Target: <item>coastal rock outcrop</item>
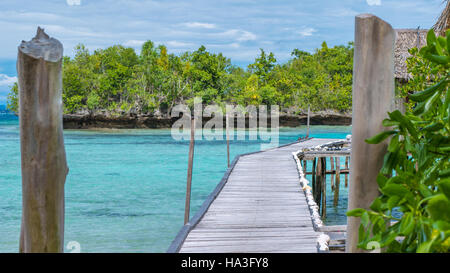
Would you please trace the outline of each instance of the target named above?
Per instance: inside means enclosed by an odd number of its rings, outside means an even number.
[[[145,114],[129,113],[112,113],[108,111],[102,111],[91,113],[86,111],[73,114],[65,114],[63,118],[64,124],[64,129],[92,129],[99,128],[124,129],[147,128],[154,129],[171,128],[172,124],[179,118],[171,118],[168,114],[154,113]],[[350,113],[341,113],[333,111],[323,111],[310,114],[310,125],[351,125],[352,118]],[[301,111],[295,112],[282,109],[280,112],[279,125],[282,127],[296,127],[306,125],[307,115]],[[205,123],[210,119],[203,117],[203,123]],[[245,125],[248,126],[248,118]],[[270,124],[270,118],[267,123]]]

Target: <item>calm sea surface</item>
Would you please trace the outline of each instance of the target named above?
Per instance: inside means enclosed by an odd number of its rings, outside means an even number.
[[[82,252],[165,252],[183,224],[187,166],[189,142],[173,140],[169,130],[65,130],[64,134],[68,165],[70,169],[66,182],[66,191],[65,244],[73,240],[80,244]],[[21,188],[19,131],[17,118],[11,115],[0,115],[0,252],[18,252],[21,215]],[[191,217],[198,210],[202,203],[219,182],[227,168],[226,157],[226,141],[196,141],[194,163],[191,209]],[[347,190],[341,182],[341,198],[338,208],[333,208],[330,191],[329,196],[326,225],[346,224],[345,212],[347,205]],[[343,138],[352,131],[350,126],[312,126],[311,136],[319,138]],[[261,150],[261,141],[231,141],[231,157],[244,153]],[[303,128],[286,128],[280,130],[280,144],[292,142],[307,131]]]

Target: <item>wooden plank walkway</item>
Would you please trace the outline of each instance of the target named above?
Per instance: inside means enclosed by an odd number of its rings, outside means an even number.
[[[291,153],[299,150],[303,147],[310,147],[333,141],[335,139],[311,139],[306,141],[261,152],[241,156],[235,160],[218,187],[205,202],[200,210],[181,231],[170,247],[168,252],[180,252],[185,253],[198,252],[202,253],[217,252],[248,252],[252,253],[263,252],[317,252],[317,238],[319,234],[314,231],[309,210],[304,193],[300,188],[298,171]]]

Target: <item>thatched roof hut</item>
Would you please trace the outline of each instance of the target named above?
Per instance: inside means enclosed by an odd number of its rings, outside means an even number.
[[[412,48],[416,47],[419,49],[426,45],[426,38],[428,30],[427,29],[416,29],[396,29],[397,38],[396,40],[394,58],[395,56],[395,78],[401,82],[407,81],[412,77],[407,71],[407,67],[406,62],[407,58],[411,56],[408,51]],[[437,35],[445,35],[446,30],[450,28],[450,1],[447,0],[444,9],[437,22],[433,27],[434,30]]]
[[[409,53],[409,49],[416,47],[420,49],[421,48],[426,45],[426,38],[428,30],[422,29],[396,29],[397,38],[396,38],[394,55],[395,61],[395,68],[394,70],[395,78],[401,81],[407,81],[412,77],[407,71],[406,60],[412,55]]]
[[[450,1],[445,1],[447,2],[445,7],[437,22],[433,27],[433,28],[437,34],[438,33],[440,34],[438,35],[445,36],[445,34],[446,30],[450,28]]]

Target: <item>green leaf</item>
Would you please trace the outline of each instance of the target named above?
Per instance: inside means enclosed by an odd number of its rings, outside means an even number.
[[[366,212],[366,210],[361,208],[356,208],[358,209],[352,209],[354,210],[347,211],[346,215],[350,217],[361,217],[364,212]]]
[[[441,45],[440,38],[441,38],[445,39],[442,37],[438,37],[438,38],[435,44],[436,52],[441,56],[445,55],[444,51],[443,50]]]
[[[373,144],[377,144],[381,142],[390,136],[390,135],[398,133],[398,131],[392,130],[388,131],[385,131],[374,136],[370,138],[365,140],[366,143]]]
[[[412,232],[414,228],[415,223],[413,217],[412,213],[405,213],[402,218],[400,224],[399,229],[399,233],[402,235],[406,236]]]
[[[442,50],[447,49],[447,39],[444,37],[440,36],[436,38],[438,39],[437,40],[439,45],[441,49]],[[445,54],[445,52],[441,52],[444,53],[441,55]]]
[[[447,170],[443,170],[439,172],[439,177],[441,178],[445,178],[450,176],[450,169],[445,169]]]
[[[381,212],[382,210],[382,205],[383,203],[380,198],[381,197],[377,197],[372,203],[370,207],[370,209],[376,212]]]
[[[419,102],[425,101],[426,99],[430,97],[434,94],[436,90],[438,90],[447,83],[447,82],[446,78],[438,83],[430,87],[429,87],[423,91],[412,94],[411,94],[408,96],[411,100]]]
[[[399,184],[387,184],[386,186],[381,189],[382,193],[388,196],[395,196],[402,197],[405,195],[409,192],[407,188],[403,185]]]
[[[444,128],[444,125],[442,123],[438,122],[427,126],[424,128],[422,129],[429,132],[431,132],[438,131]]]
[[[416,252],[419,253],[429,253],[431,247],[434,242],[432,239],[431,241],[427,241],[420,244],[419,247],[418,247]]]
[[[426,206],[426,210],[430,215],[432,219],[436,221],[441,220],[445,221],[450,222],[450,203],[449,201],[444,194],[438,194],[432,198],[428,201],[428,205]]]
[[[387,202],[388,209],[391,210],[396,207],[401,199],[401,198],[402,197],[394,195],[396,196],[393,196],[389,197],[388,201]]]
[[[396,136],[393,136],[389,144],[388,149],[389,152],[393,152],[397,151],[400,146],[399,143],[399,135],[394,135]]]
[[[436,37],[433,29],[430,29],[427,34],[427,45],[428,47],[433,45],[433,43],[436,43]]]
[[[393,121],[389,119],[385,119],[382,121],[382,125],[385,127],[398,126],[400,123],[396,121]]]
[[[417,132],[414,127],[410,120],[408,119],[404,116],[402,114],[399,110],[395,110],[394,112],[388,113],[389,117],[393,120],[400,122],[400,125],[405,127],[411,135],[412,136],[415,138],[417,138]]]
[[[413,110],[413,114],[418,115],[422,114],[424,112],[426,103],[428,101],[424,101],[422,102],[421,102],[417,105],[415,106]]]
[[[419,187],[419,192],[426,198],[432,196],[433,192],[425,185],[424,184],[420,184]]]
[[[431,61],[439,64],[446,65],[449,63],[450,59],[448,56],[443,56],[432,54],[427,54],[425,57]]]
[[[382,236],[381,242],[380,242],[382,247],[389,245],[393,242],[398,235],[398,233],[393,230],[389,230],[389,231],[383,233]]]
[[[444,193],[446,197],[450,200],[450,179],[446,179],[441,181],[438,183],[438,188]],[[450,214],[450,211],[449,212]]]
[[[368,227],[369,221],[369,215],[366,210],[362,215],[361,218],[361,224],[366,228]]]
[[[446,32],[447,47],[447,52],[450,52],[450,32],[448,29]]]
[[[433,228],[438,230],[441,231],[445,232],[450,230],[450,223],[448,222],[446,222],[441,220],[439,221],[435,221],[433,224]]]
[[[379,186],[379,188],[383,188],[388,180],[388,178],[381,173],[380,172],[377,176],[377,179],[376,179]]]
[[[424,114],[425,114],[430,111],[436,102],[440,97],[440,92],[436,92],[426,103],[425,105]]]

